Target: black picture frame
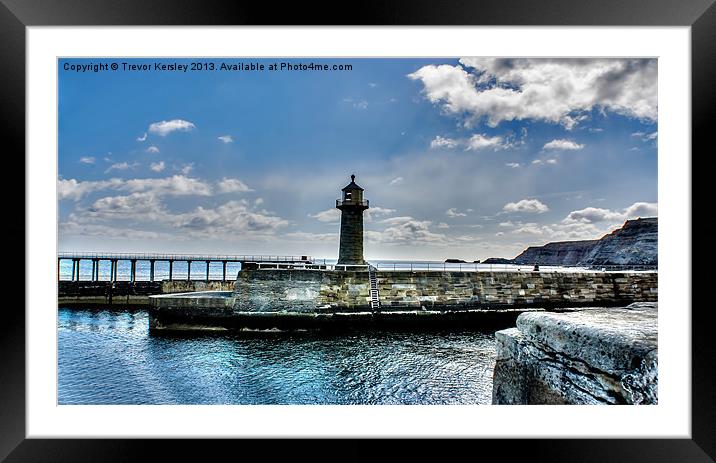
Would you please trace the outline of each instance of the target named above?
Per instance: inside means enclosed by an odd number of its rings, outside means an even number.
[[[183,25],[409,25],[690,26],[692,34],[692,155],[683,162],[692,162],[713,152],[709,143],[714,120],[716,69],[713,47],[716,42],[716,7],[713,0],[605,0],[598,2],[587,0],[532,1],[528,0],[504,0],[488,2],[426,1],[362,2],[354,5],[332,2],[282,3],[280,7],[270,2],[222,2],[207,0],[159,1],[121,0],[0,0],[0,111],[7,133],[4,139],[6,156],[25,152],[25,28],[29,26]],[[504,459],[520,459],[526,461],[625,461],[636,462],[681,461],[704,462],[716,460],[716,390],[714,384],[714,361],[716,357],[709,319],[710,305],[698,304],[697,293],[692,301],[686,300],[681,308],[667,307],[661,310],[691,310],[692,330],[692,439],[602,439],[494,440],[466,441],[468,455],[504,455]],[[149,457],[153,451],[161,451],[164,461],[177,454],[181,459],[198,458],[240,450],[247,457],[246,443],[229,440],[212,441],[103,439],[25,439],[25,318],[17,303],[5,301],[8,306],[3,312],[0,341],[2,360],[0,371],[0,457],[12,461],[124,461]],[[289,445],[275,445],[265,442],[254,443],[272,459],[284,452],[293,456],[310,455],[311,459],[352,460],[373,459],[377,451],[372,443],[361,440],[332,442],[340,447],[340,455],[323,447],[318,451],[316,442],[294,440]],[[422,460],[438,454],[443,459],[459,456],[453,443],[413,441],[401,446],[401,461],[418,455]],[[692,271],[692,288],[707,284],[708,273]],[[692,182],[693,200],[706,196],[705,183]],[[17,169],[25,171],[23,157],[16,154]],[[697,249],[706,249],[705,242],[691,238]],[[25,231],[18,218],[16,228]],[[32,282],[25,280],[25,292]]]

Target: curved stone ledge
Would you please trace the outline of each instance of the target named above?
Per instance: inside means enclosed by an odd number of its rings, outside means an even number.
[[[658,383],[657,324],[657,303],[636,303],[622,308],[586,308],[562,313],[546,312],[523,313],[517,319],[516,328],[499,331],[495,334],[497,353],[493,387],[493,404],[656,404]]]

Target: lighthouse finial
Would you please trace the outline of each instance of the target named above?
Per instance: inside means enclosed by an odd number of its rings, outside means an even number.
[[[351,176],[351,181],[354,181],[355,180],[355,176],[353,173]]]

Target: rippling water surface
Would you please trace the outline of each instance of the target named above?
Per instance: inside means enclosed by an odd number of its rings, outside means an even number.
[[[489,404],[491,400],[491,378],[495,360],[493,332],[457,331],[366,331],[329,334],[311,333],[155,335],[148,332],[148,315],[146,311],[109,311],[64,309],[59,310],[58,383],[60,404]]]

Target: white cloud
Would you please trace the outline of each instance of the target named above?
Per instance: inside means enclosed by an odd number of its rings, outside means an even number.
[[[511,212],[543,213],[549,210],[548,206],[536,199],[524,199],[517,202],[511,202],[506,204],[503,208],[504,211]]]
[[[365,215],[366,221],[371,222],[376,218],[380,216],[386,216],[395,213],[395,209],[384,208],[378,206],[374,206],[365,211]]]
[[[165,136],[173,132],[178,131],[189,131],[195,128],[195,125],[191,122],[185,120],[179,119],[172,119],[174,120],[156,122],[152,123],[148,128],[148,132],[161,136]]]
[[[135,179],[127,180],[120,189],[135,192],[151,192],[157,195],[180,196],[190,195],[205,196],[211,195],[212,191],[209,185],[197,179],[187,177],[180,175],[173,175],[175,176],[157,179]]]
[[[451,208],[446,211],[446,215],[449,217],[463,217],[467,216],[467,214],[462,212],[460,212],[455,208]]]
[[[321,222],[338,222],[340,219],[341,211],[335,208],[331,208],[317,213],[312,215],[310,213],[308,217],[314,218]]]
[[[460,142],[449,138],[445,138],[438,135],[432,140],[430,144],[430,148],[434,149],[441,148],[448,149],[452,149],[459,146]]]
[[[443,222],[439,222],[441,223],[438,223],[437,228],[442,229],[449,229],[450,227],[447,223]]]
[[[556,164],[558,163],[557,159],[553,158],[549,159],[547,159],[546,162],[548,164]]]
[[[165,209],[158,196],[151,193],[144,192],[140,193],[134,193],[124,196],[114,196],[101,198],[93,202],[91,206],[85,211],[86,218],[115,219],[140,218],[144,220],[155,220],[157,217],[166,213]]]
[[[112,164],[107,170],[106,168],[105,173],[112,172],[110,171],[117,170],[125,170],[134,169],[140,165],[137,162],[130,164],[126,162],[120,162],[122,163],[118,163]]]
[[[400,224],[414,220],[412,217],[408,216],[401,216],[397,217],[387,218],[380,221],[380,223],[391,225]]]
[[[512,162],[504,164],[508,167],[513,168],[519,168],[521,166],[520,163]]]
[[[94,164],[96,160],[94,157],[90,156],[85,156],[80,158],[79,162],[85,164]]]
[[[544,229],[535,223],[527,223],[515,229],[512,233],[517,234],[524,234],[541,235],[544,233]]]
[[[565,222],[581,222],[590,223],[606,221],[612,221],[621,220],[623,215],[622,213],[602,208],[589,207],[579,210],[570,212],[565,219]]]
[[[602,208],[588,207],[583,209],[570,212],[562,223],[584,223],[613,222],[622,222],[626,220],[641,217],[653,217],[658,215],[658,208],[657,203],[636,202],[622,210],[611,210]]]
[[[99,221],[111,221],[121,229],[123,221],[136,225],[139,221],[148,226],[174,229],[179,228],[183,230],[176,236],[183,238],[192,237],[230,239],[234,240],[250,238],[264,239],[274,235],[280,229],[288,225],[288,221],[264,210],[257,210],[250,207],[248,201],[230,201],[215,208],[198,207],[189,212],[175,213],[169,212],[156,194],[148,192],[146,193],[135,193],[125,196],[106,197],[95,201],[89,208],[70,214],[67,223],[78,229],[78,225],[89,226]]]
[[[194,211],[176,215],[171,217],[171,223],[175,226],[188,230],[191,235],[205,237],[226,237],[236,239],[243,238],[242,233],[255,237],[274,235],[276,231],[288,225],[288,221],[264,211],[257,211],[249,208],[247,202],[243,201],[230,201],[214,209],[201,207],[197,207]]]
[[[160,152],[159,148],[153,145],[151,146],[150,146],[145,150],[148,154],[149,153],[155,154]]]
[[[187,175],[194,169],[194,165],[193,163],[189,163],[183,165],[180,170],[181,174],[186,175]]]
[[[402,183],[404,179],[402,178],[404,177],[396,177],[389,182],[389,185],[397,185]]]
[[[117,188],[117,186],[125,184],[123,180],[117,179],[113,179],[105,181],[88,181],[80,182],[75,179],[60,179],[58,182],[58,199],[60,200],[71,199],[77,201],[87,194],[107,188]]]
[[[658,136],[658,132],[656,131],[649,133],[639,131],[631,134],[632,137],[640,138],[641,140],[645,142],[655,140]]]
[[[658,204],[656,203],[637,202],[626,208],[624,212],[625,219],[631,219],[639,217],[654,217],[658,215]]]
[[[217,183],[218,188],[221,193],[240,192],[245,192],[254,191],[238,179],[232,178],[224,178]]]
[[[466,150],[474,150],[491,149],[495,150],[504,149],[508,147],[503,141],[502,137],[497,136],[489,137],[484,135],[478,134],[473,134],[468,140],[466,144]]]
[[[532,161],[533,166],[534,165],[538,165],[543,163],[543,161],[539,159],[536,159]]]
[[[58,183],[58,194],[60,200],[67,199],[79,200],[86,195],[96,191],[107,190],[115,190],[133,192],[150,192],[156,195],[180,196],[187,195],[207,196],[211,194],[211,187],[200,180],[179,175],[164,178],[138,179],[123,180],[116,178],[103,181],[78,181],[74,179],[61,179]]]
[[[565,139],[554,139],[544,145],[543,148],[545,150],[579,150],[583,149],[585,145],[577,143],[571,140]]]
[[[218,139],[219,140],[225,144],[233,143],[234,141],[234,140],[232,136],[227,134],[228,135],[219,136]]]
[[[445,235],[432,232],[429,229],[431,222],[417,220],[410,217],[396,217],[398,218],[387,219],[380,222],[389,224],[389,226],[382,231],[366,231],[365,235],[368,240],[375,243],[380,243],[401,245],[430,244],[442,245],[446,244],[448,240]]]
[[[163,171],[165,169],[165,165],[164,161],[160,161],[158,162],[154,162],[150,164],[150,168],[152,171],[159,172]]]
[[[427,100],[440,105],[446,114],[467,115],[465,125],[471,125],[483,118],[493,127],[504,121],[530,119],[558,123],[570,129],[584,119],[584,113],[596,109],[608,110],[630,117],[654,121],[657,115],[657,63],[655,59],[555,59],[533,58],[520,59],[476,58],[462,58],[459,65],[428,65],[409,75],[410,79],[421,81]]]
[[[146,131],[143,135],[143,136],[137,138],[136,140],[139,142],[144,142],[147,138],[147,134]]]
[[[510,148],[512,144],[505,141],[501,136],[488,136],[484,134],[475,134],[467,139],[454,139],[437,136],[431,141],[430,146],[431,149],[453,149],[462,146],[467,151],[471,150],[476,151],[487,149],[498,150]]]

